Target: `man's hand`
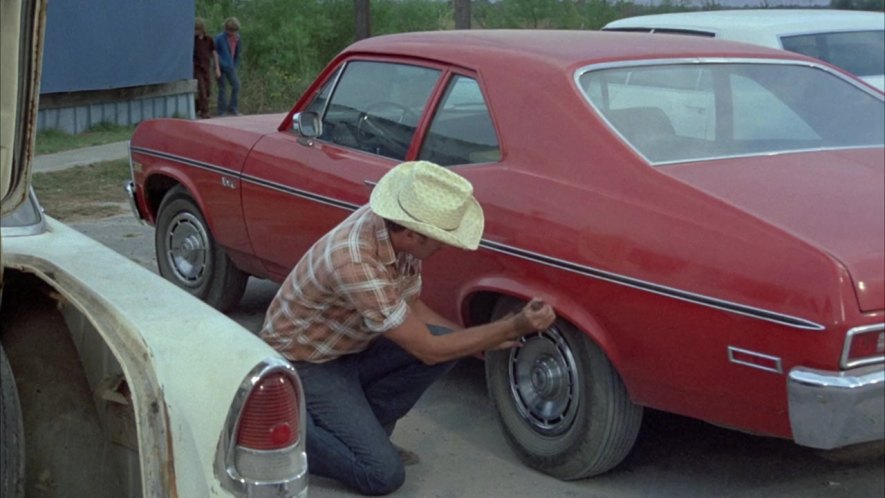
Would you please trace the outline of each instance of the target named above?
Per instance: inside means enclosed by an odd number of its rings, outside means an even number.
[[[538,298],[533,298],[519,313],[512,318],[514,326],[514,338],[518,337],[545,329],[551,325],[555,320],[556,316],[551,306]]]

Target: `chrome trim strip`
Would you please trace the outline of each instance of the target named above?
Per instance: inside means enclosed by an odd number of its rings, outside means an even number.
[[[308,191],[293,188],[288,186],[249,175],[240,175],[242,180],[255,185],[271,189],[279,192],[293,195],[301,198],[337,208],[354,211],[360,207],[359,205],[316,194]]]
[[[136,146],[130,146],[130,154],[134,152],[143,154],[159,158],[168,159],[177,162],[192,166],[215,173],[233,175],[239,177],[241,172],[233,169],[226,168],[216,165],[199,161],[174,154],[154,150]]]
[[[151,156],[169,160],[221,175],[233,176],[235,179],[305,199],[338,208],[352,210],[356,210],[359,206],[355,204],[342,201],[278,183],[266,180],[250,175],[245,175],[238,171],[231,169],[173,154],[140,147],[130,147],[133,151]]]
[[[798,329],[819,331],[826,330],[823,325],[801,318],[673,288],[544,255],[482,238],[479,247],[538,263],[551,267],[680,300],[728,312],[762,320]],[[177,161],[183,164],[222,174],[233,175],[246,182],[337,208],[353,211],[361,207],[358,205],[280,184],[249,175],[243,175],[235,171],[182,157],[139,147],[131,147],[135,151],[149,155]]]
[[[820,331],[825,330],[824,326],[808,320],[780,313],[740,304],[653,283],[591,267],[574,263],[489,241],[484,239],[479,246],[487,249],[512,255],[520,258],[534,261],[549,266],[660,295],[709,307],[798,329]]]
[[[879,331],[885,331],[885,323],[852,328],[847,332],[840,361],[840,367],[845,369],[878,363],[885,361],[885,354],[852,361],[848,360],[852,339],[857,335]]]
[[[783,373],[782,362],[781,358],[731,346],[728,346],[728,358],[730,362],[745,366],[779,374]],[[776,364],[776,368],[769,368],[761,365],[748,362],[737,359],[733,356],[736,352],[772,361]]]

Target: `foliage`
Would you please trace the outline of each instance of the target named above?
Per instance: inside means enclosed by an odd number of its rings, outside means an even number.
[[[354,0],[195,0],[196,15],[204,18],[210,35],[220,33],[225,17],[236,16],[240,21],[244,50],[240,70],[241,87],[240,108],[243,113],[280,112],[288,111],[316,76],[335,55],[355,40],[355,15]],[[653,6],[618,0],[472,0],[472,28],[598,29],[612,20],[635,15],[692,10],[691,2],[683,0],[664,0]],[[454,25],[452,1],[406,0],[372,0],[370,26],[373,35],[412,31],[453,29]],[[831,0],[834,8],[882,10],[883,0]],[[721,8],[716,0],[705,0],[701,9]]]

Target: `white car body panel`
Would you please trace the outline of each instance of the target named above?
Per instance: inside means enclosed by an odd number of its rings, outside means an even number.
[[[226,418],[236,391],[254,366],[269,357],[280,358],[275,351],[240,325],[171,284],[102,245],[57,221],[46,217],[47,230],[38,236],[4,237],[4,266],[37,275],[55,289],[63,300],[76,307],[91,321],[123,368],[135,405],[144,496],[176,496],[196,497],[201,496],[234,496],[221,487],[214,473],[216,453]]]
[[[812,34],[859,31],[885,31],[885,13],[879,12],[853,11],[821,9],[747,9],[743,10],[725,10],[659,14],[630,17],[610,22],[602,30],[647,29],[681,30],[711,33],[717,38],[783,49],[781,37]],[[885,75],[860,77],[866,82],[882,91],[885,86]]]

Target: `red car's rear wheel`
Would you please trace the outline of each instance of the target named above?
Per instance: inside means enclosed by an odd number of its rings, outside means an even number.
[[[159,208],[155,236],[156,252],[160,275],[219,310],[227,311],[239,302],[244,292],[248,277],[231,262],[223,248],[217,244],[209,229],[201,212],[188,192],[182,186],[176,186],[164,198]]]
[[[599,474],[611,469],[626,457],[633,445],[641,423],[643,408],[632,403],[618,375],[602,351],[587,337],[562,320],[558,320],[550,328],[537,334],[524,337],[522,348],[488,352],[486,356],[486,374],[489,391],[497,409],[500,421],[508,441],[524,463],[543,472],[565,480],[579,479]],[[512,312],[518,312],[524,303],[509,299],[500,301],[493,315],[498,318]]]

